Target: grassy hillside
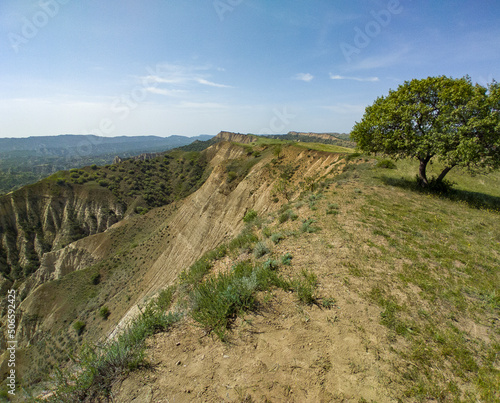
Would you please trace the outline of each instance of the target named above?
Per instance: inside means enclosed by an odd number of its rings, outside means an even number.
[[[415,163],[403,160],[394,165],[353,153],[339,175],[289,183],[297,190],[275,213],[260,215],[251,210],[242,218],[247,226],[239,237],[218,247],[185,271],[174,287],[164,291],[169,304],[154,303],[112,348],[143,352],[145,338],[161,332],[147,340],[147,356],[130,354],[117,361],[110,361],[110,348],[93,350],[98,361],[87,361],[83,366],[86,383],[59,392],[95,398],[102,392],[113,392],[115,399],[125,402],[147,395],[156,398],[167,395],[176,400],[289,401],[482,401],[500,401],[500,297],[500,173],[474,177],[458,171],[450,173],[449,179],[455,182],[453,190],[439,194],[425,192],[414,186]],[[268,172],[285,177],[288,169],[277,157]],[[154,370],[144,369],[128,374],[128,369],[144,359],[152,363]],[[130,336],[145,328],[137,344],[130,344]],[[88,371],[99,365],[101,377],[93,378]]]

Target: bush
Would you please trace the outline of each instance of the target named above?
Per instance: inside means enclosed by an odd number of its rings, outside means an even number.
[[[99,311],[99,315],[105,320],[107,320],[110,314],[109,308],[106,306],[102,306]]]
[[[339,214],[339,210],[338,212],[339,207],[338,204],[334,203],[329,203],[328,206],[326,213],[327,214],[331,214],[335,215]]]
[[[396,164],[392,161],[388,159],[383,159],[376,164],[376,167],[388,169],[395,169],[397,168]]]
[[[175,286],[170,286],[160,292],[153,302],[155,307],[159,310],[162,311],[167,311],[171,306],[173,301],[176,288]]]
[[[270,258],[263,263],[262,268],[265,270],[274,270],[278,269],[279,265],[279,262]]]
[[[202,257],[192,265],[190,267],[187,271],[183,271],[180,275],[180,280],[181,284],[194,286],[199,283],[210,270],[212,267],[212,261],[205,256]]]
[[[285,239],[285,236],[283,234],[279,233],[275,233],[271,235],[271,240],[276,244],[280,242],[281,240]]]
[[[227,182],[229,182],[229,183],[236,179],[238,176],[238,174],[237,173],[233,171],[229,171],[227,174]]]
[[[317,278],[315,274],[307,271],[308,270],[303,270],[300,277],[292,281],[292,285],[293,289],[297,292],[297,296],[300,302],[309,305],[315,302],[314,292],[317,285]]]
[[[279,223],[283,223],[289,220],[289,219],[293,221],[297,219],[298,217],[298,215],[294,213],[291,209],[287,209],[287,210],[283,212],[279,215],[279,220],[278,218]]]
[[[257,213],[255,210],[251,209],[245,215],[243,219],[244,222],[247,223],[254,221],[257,217],[258,214]]]
[[[91,281],[93,285],[97,285],[99,284],[101,280],[101,276],[99,272],[95,273],[91,276]]]
[[[257,288],[257,281],[255,276],[243,277],[232,274],[220,274],[215,278],[210,278],[196,288],[193,292],[191,297],[194,305],[191,315],[193,319],[204,327],[208,332],[214,332],[222,341],[226,338],[225,334],[231,320],[238,312],[252,309],[255,305],[254,293]]]
[[[270,252],[270,251],[265,244],[265,243],[262,242],[258,242],[255,247],[254,250],[254,254],[256,258],[259,258]]]
[[[290,265],[293,257],[290,253],[286,253],[282,258],[282,264],[286,265]]]
[[[78,320],[73,323],[73,328],[79,337],[82,334],[85,329],[86,323],[80,320]]]
[[[160,331],[165,331],[182,317],[177,314],[167,314],[159,310],[152,304],[148,304],[145,309],[125,330],[120,336],[111,343],[100,346],[85,345],[76,361],[79,366],[77,372],[73,369],[67,373],[58,372],[56,388],[53,393],[46,401],[50,402],[103,401],[109,401],[112,385],[122,376],[131,370],[138,368],[145,361],[145,342],[146,338]]]
[[[301,229],[302,232],[311,233],[313,233],[319,231],[319,228],[311,225],[315,222],[317,222],[313,219],[308,219],[304,221],[303,222]]]

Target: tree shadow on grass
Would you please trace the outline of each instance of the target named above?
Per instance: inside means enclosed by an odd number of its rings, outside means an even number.
[[[483,193],[458,189],[454,189],[451,182],[445,181],[438,187],[432,185],[424,189],[416,180],[411,180],[407,178],[395,178],[384,176],[379,177],[383,183],[390,186],[394,186],[413,191],[423,194],[427,194],[436,196],[456,202],[465,204],[472,208],[492,211],[500,213],[500,197],[490,195]]]

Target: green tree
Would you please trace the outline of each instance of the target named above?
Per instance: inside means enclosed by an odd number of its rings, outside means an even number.
[[[420,163],[418,175],[420,183],[424,186],[430,184],[425,171],[429,162],[434,157],[444,165],[444,169],[435,180],[438,184],[453,167],[462,167],[473,171],[494,169],[500,167],[500,85],[494,81],[486,87],[472,83],[469,77],[455,79],[444,76],[408,81],[391,91],[386,97],[379,97],[371,106],[367,107],[362,120],[356,123],[351,134],[360,149],[366,152],[383,153],[397,159],[408,157],[418,159]]]

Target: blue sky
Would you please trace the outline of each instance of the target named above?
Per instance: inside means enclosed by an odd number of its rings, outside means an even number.
[[[249,133],[285,133],[289,131],[349,132],[356,121],[360,120],[366,106],[406,80],[439,75],[461,77],[467,74],[482,85],[500,78],[500,2],[493,0],[472,1],[362,0],[353,2],[329,0],[86,0],[2,0],[0,6],[0,137],[20,137],[63,134],[134,135],[182,135],[215,134],[221,130]]]

